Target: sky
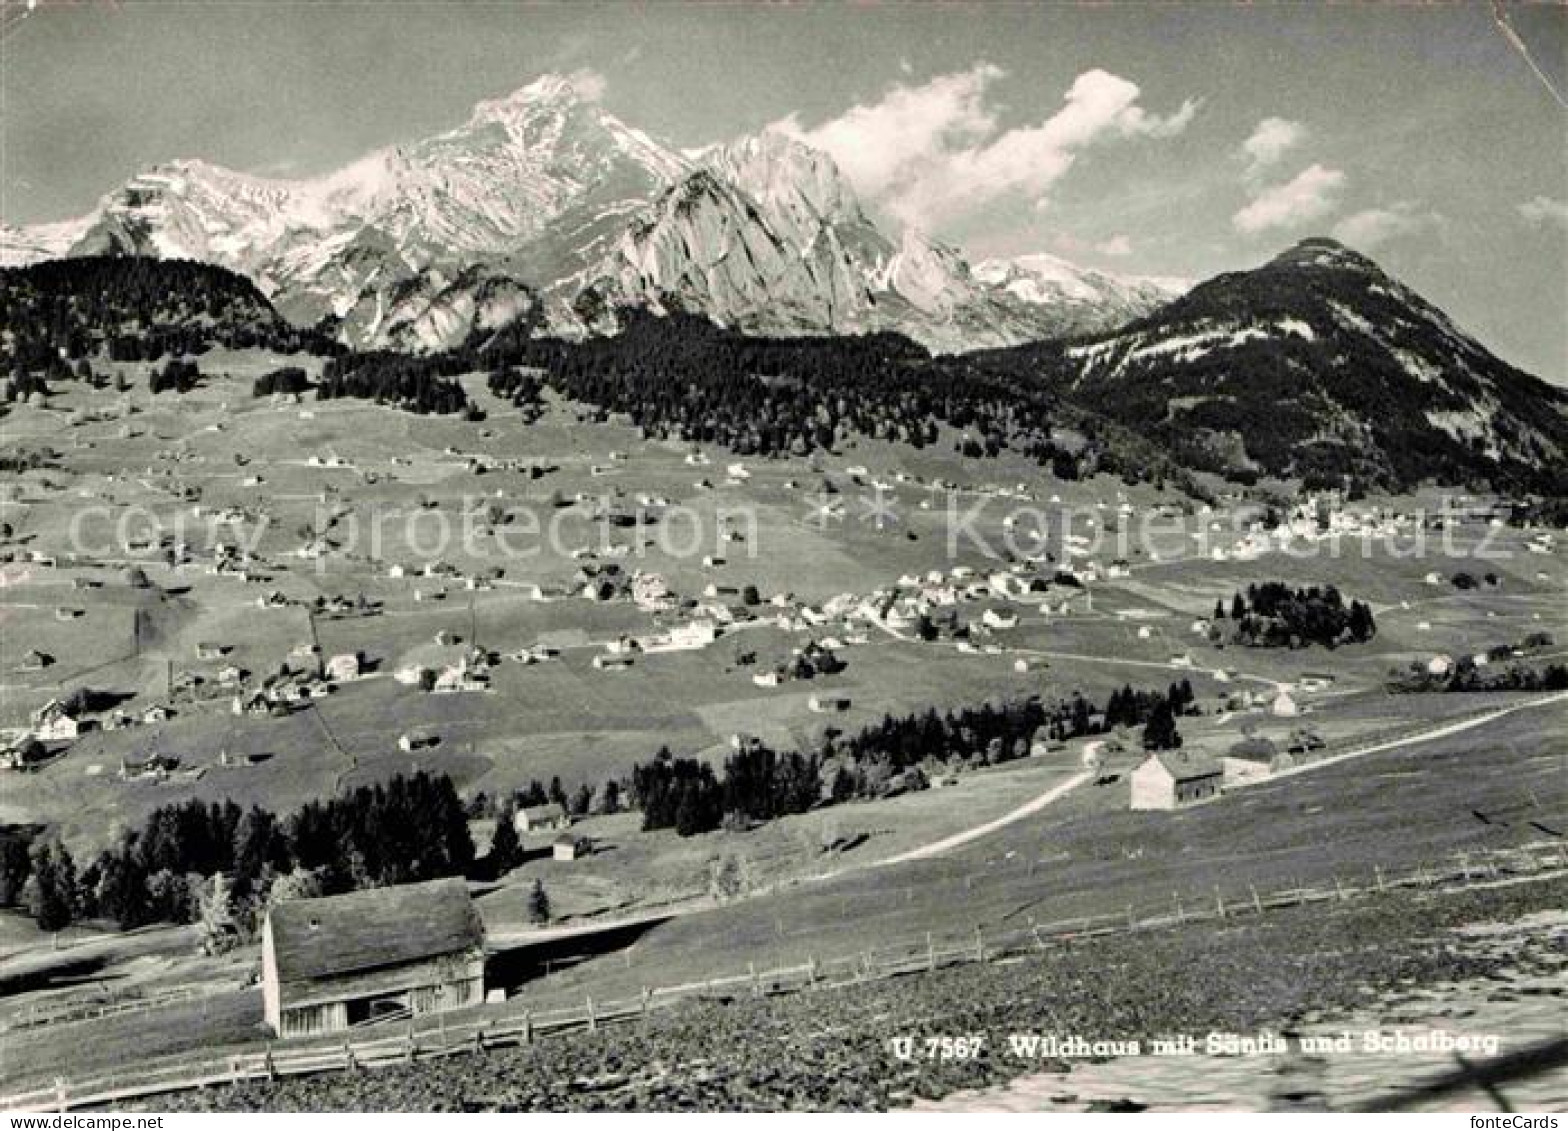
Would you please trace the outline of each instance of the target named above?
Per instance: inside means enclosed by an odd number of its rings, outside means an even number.
[[[326,173],[373,149],[459,126],[477,101],[503,95],[546,73],[576,74],[579,87],[623,120],[685,148],[770,128],[786,130],[831,152],[875,215],[893,229],[911,223],[977,257],[1046,251],[1120,273],[1201,277],[1257,265],[1305,235],[1332,235],[1371,255],[1510,363],[1568,385],[1568,128],[1568,6],[1509,4],[1513,40],[1498,27],[1489,4],[1022,4],[489,3],[38,0],[26,19],[9,19],[0,46],[0,222],[25,224],[76,217],[137,170],[166,159],[197,158],[250,172],[291,177]]]

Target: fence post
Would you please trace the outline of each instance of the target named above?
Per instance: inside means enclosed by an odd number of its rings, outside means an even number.
[[[589,1032],[593,1032],[597,1031],[597,1021],[592,998],[590,994],[586,999],[587,1019]]]
[[[982,928],[977,924],[974,929],[976,955],[975,960],[978,962],[984,962],[984,946]]]
[[[927,930],[926,934],[927,956],[927,964],[928,970],[935,970],[935,958],[933,938],[931,932]]]
[[[748,970],[750,986],[753,997],[761,997],[761,989],[755,962],[753,961],[748,963]]]
[[[1183,923],[1185,920],[1184,911],[1179,897],[1179,893],[1173,891],[1173,899],[1178,923]]]
[[[482,1053],[485,1051],[484,1032],[482,1025],[476,1027],[474,1035],[474,1053]]]
[[[522,1037],[524,1045],[533,1043],[533,1025],[531,1009],[526,1008],[523,1012],[523,1032]]]
[[[1337,873],[1333,873],[1333,880],[1338,898],[1342,901],[1346,900],[1348,897],[1342,885]]]
[[[1226,913],[1224,901],[1219,886],[1215,885],[1214,891],[1215,893],[1217,916],[1222,920],[1226,918]]]
[[[404,1056],[405,1063],[413,1064],[417,1057],[417,1044],[415,1024],[411,1016],[406,1032]]]
[[[808,956],[808,986],[815,987],[818,977],[818,971],[817,962],[814,956]]]
[[[272,1045],[268,1042],[265,1049],[264,1060],[263,1065],[267,1080],[271,1081],[276,1080],[277,1076]]]
[[[1249,883],[1249,888],[1255,912],[1260,915],[1263,913],[1260,896],[1254,884]]]
[[[54,1082],[56,1105],[57,1110],[62,1113],[68,1110],[68,1092],[66,1079],[62,1076],[57,1076]]]
[[[646,985],[641,988],[640,998],[641,1004],[641,1013],[644,1018],[648,1016],[651,1006],[651,990]]]
[[[1374,865],[1377,889],[1381,892],[1385,890],[1385,880],[1383,871],[1380,865]]]
[[[352,1073],[356,1071],[357,1065],[350,1042],[346,1038],[342,1045],[343,1050],[344,1066],[345,1071]]]
[[[1137,923],[1132,905],[1128,904],[1126,908],[1127,929],[1130,934],[1137,930]]]

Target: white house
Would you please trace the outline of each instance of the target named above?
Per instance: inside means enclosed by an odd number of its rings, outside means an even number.
[[[52,699],[33,713],[34,734],[37,738],[44,741],[74,740],[80,734],[80,722],[59,699]]]
[[[345,681],[357,679],[361,673],[361,664],[359,655],[355,653],[346,653],[333,656],[326,664],[326,676],[335,681]]]
[[[1131,809],[1136,810],[1168,810],[1195,803],[1219,795],[1223,781],[1223,768],[1211,758],[1179,751],[1164,751],[1151,754],[1131,775]]]

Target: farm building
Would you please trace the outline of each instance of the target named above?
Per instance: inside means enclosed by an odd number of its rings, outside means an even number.
[[[360,656],[356,653],[346,653],[332,656],[325,667],[328,678],[337,681],[345,681],[357,679],[361,672]]]
[[[18,666],[18,670],[26,672],[35,671],[41,671],[55,663],[55,658],[51,655],[36,649],[32,649],[24,653]]]
[[[1276,743],[1263,736],[1250,736],[1234,744],[1221,759],[1223,771],[1223,784],[1227,787],[1245,782],[1266,778],[1277,769],[1286,768],[1281,762],[1282,756]]]
[[[278,1037],[294,1037],[339,1032],[374,1020],[423,1015],[478,1004],[484,1000],[484,935],[482,922],[462,879],[444,879],[425,883],[368,890],[330,897],[282,901],[269,910],[263,929],[262,982],[265,1021]]]
[[[563,834],[552,843],[552,858],[557,861],[570,862],[587,855],[591,854],[592,848],[591,840],[585,837],[574,836],[570,834]]]
[[[80,723],[68,706],[56,699],[52,699],[35,712],[32,718],[35,736],[40,740],[47,741],[71,740],[77,738],[80,731]]]
[[[1220,792],[1223,779],[1223,768],[1210,758],[1176,751],[1152,753],[1131,775],[1131,809],[1136,810],[1172,809],[1217,796]]]
[[[517,811],[514,822],[516,830],[520,833],[548,830],[566,829],[570,824],[570,819],[563,806],[558,803],[551,802],[546,804],[523,807]]]
[[[1277,717],[1296,717],[1300,712],[1299,706],[1287,691],[1281,690],[1273,700],[1270,707],[1271,713]]]

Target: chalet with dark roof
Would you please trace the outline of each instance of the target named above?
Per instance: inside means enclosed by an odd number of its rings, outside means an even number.
[[[484,930],[479,915],[461,878],[361,891],[338,896],[281,901],[270,910],[263,927],[262,980],[265,1021],[278,1037],[310,1036],[347,1030],[377,1021],[413,1017],[480,1004],[484,998]]]

